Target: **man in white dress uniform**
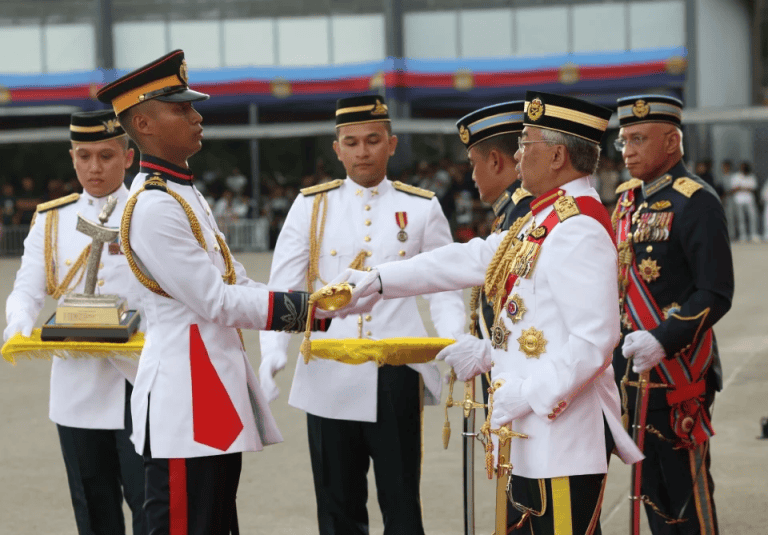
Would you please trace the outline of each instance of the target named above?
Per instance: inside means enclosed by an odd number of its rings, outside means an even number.
[[[621,425],[619,393],[612,376],[611,353],[619,341],[617,254],[612,238],[610,219],[589,181],[599,158],[599,143],[612,112],[579,99],[530,91],[526,94],[524,127],[516,156],[524,187],[535,196],[528,219],[520,218],[508,232],[445,247],[403,262],[382,264],[366,275],[351,270],[339,277],[356,283],[351,312],[357,306],[354,300],[382,291],[384,299],[482,285],[496,312],[489,341],[465,335],[437,356],[453,366],[460,381],[490,370],[496,388],[492,410],[491,428],[509,425],[530,438],[512,440],[510,457],[513,478],[520,480],[528,491],[512,496],[513,504],[529,513],[531,532],[538,534],[558,533],[561,529],[580,534],[600,533],[599,521],[608,457],[615,446],[623,462],[634,463],[643,457]]]
[[[426,404],[439,403],[442,381],[435,363],[378,367],[373,361],[357,366],[319,358],[306,363],[299,357],[288,404],[307,412],[308,436],[317,503],[319,529],[322,534],[368,534],[367,491],[367,470],[372,459],[386,534],[423,534],[419,488],[421,455],[421,390]],[[304,189],[291,208],[276,244],[269,283],[271,287],[314,290],[351,266],[364,270],[377,263],[402,260],[452,242],[449,226],[434,193],[385,178],[388,160],[395,150],[398,139],[392,135],[387,107],[381,96],[369,95],[340,99],[337,104],[335,152],[347,171],[348,178]],[[415,297],[379,302],[374,296],[361,313],[334,321],[329,330],[317,337],[380,339],[396,337],[422,337],[427,334],[419,316]],[[429,295],[431,316],[440,337],[454,338],[465,329],[465,311],[460,291]],[[278,393],[272,376],[286,366],[289,335],[262,331],[261,384],[274,400]]]
[[[309,307],[308,293],[275,293],[248,278],[242,265],[233,259],[206,201],[196,188],[186,160],[201,149],[202,117],[191,104],[209,96],[189,89],[183,50],[176,50],[100,89],[98,99],[111,103],[125,129],[141,150],[141,169],[134,180],[121,227],[122,244],[133,273],[147,321],[146,341],[141,357],[132,404],[136,447],[144,456],[146,487],[145,517],[150,535],[175,534],[225,535],[238,532],[235,502],[244,451],[257,451],[282,439],[246,354],[239,329],[304,330]]]
[[[142,461],[130,441],[132,430],[129,402],[138,362],[116,358],[54,358],[52,363],[49,417],[57,424],[79,534],[126,533],[122,505],[124,497],[133,514],[133,534],[142,533],[142,508],[144,489]],[[47,295],[60,300],[70,293],[83,293],[85,282],[85,263],[92,238],[76,230],[78,214],[95,223],[110,195],[118,201],[105,225],[118,228],[129,193],[123,184],[126,169],[133,163],[134,151],[129,146],[129,141],[112,110],[73,113],[70,127],[71,155],[78,180],[85,191],[38,205],[33,225],[24,243],[24,252],[13,290],[6,301],[7,328],[4,333],[4,341],[18,332],[29,336]],[[98,271],[97,294],[117,294],[127,299],[128,308],[137,309],[138,299],[128,282],[133,278],[117,241],[103,248]]]

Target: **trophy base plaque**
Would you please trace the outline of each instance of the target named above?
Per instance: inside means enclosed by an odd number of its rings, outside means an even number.
[[[96,296],[78,294],[66,297],[56,311],[42,327],[41,336],[42,341],[63,341],[69,339],[102,342],[127,342],[131,336],[138,328],[140,321],[140,315],[134,310],[126,310],[124,299],[114,295]]]

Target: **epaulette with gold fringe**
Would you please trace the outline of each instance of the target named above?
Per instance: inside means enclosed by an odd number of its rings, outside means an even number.
[[[72,194],[56,199],[43,203],[37,205],[36,210],[37,213],[43,213],[52,209],[57,208],[71,204],[75,202],[80,198],[80,194],[76,193],[72,193]]]
[[[628,181],[619,185],[616,190],[615,194],[620,194],[626,191],[639,187],[644,183],[641,179],[633,178]]]
[[[687,177],[682,177],[677,179],[676,179],[672,186],[675,190],[679,192],[685,196],[689,198],[697,191],[702,188],[702,185]]]
[[[309,196],[328,191],[340,187],[344,181],[341,179],[336,179],[330,182],[304,188],[300,190],[301,194],[305,196]]]
[[[403,183],[400,181],[395,181],[392,183],[394,188],[398,190],[409,194],[418,196],[429,199],[433,198],[435,196],[434,192],[421,188]]]

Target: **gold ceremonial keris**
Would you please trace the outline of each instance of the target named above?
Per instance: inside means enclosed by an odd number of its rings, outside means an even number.
[[[538,331],[535,327],[531,327],[528,329],[523,331],[521,335],[517,340],[519,344],[519,350],[524,353],[525,353],[527,358],[539,358],[540,355],[546,351],[545,349],[547,342],[543,335],[543,331]]]
[[[468,144],[470,140],[470,132],[466,129],[464,125],[461,125],[460,129],[459,130],[459,134],[461,142],[465,144]]]
[[[638,269],[642,278],[647,282],[652,282],[659,278],[660,274],[660,267],[654,259],[647,258],[642,260],[638,266]]]
[[[632,107],[632,112],[635,117],[639,118],[643,118],[649,114],[650,110],[650,105],[645,102],[645,101],[641,99],[636,101]]]
[[[21,358],[50,360],[55,356],[61,358],[98,358],[117,357],[139,359],[144,343],[144,333],[136,331],[126,343],[116,343],[81,341],[67,341],[47,342],[41,341],[41,329],[34,329],[30,337],[25,337],[18,333],[9,339],[2,347],[2,356],[8,362],[15,365]]]
[[[539,119],[544,113],[544,105],[539,98],[536,98],[528,104],[526,112],[530,120],[535,121]]]

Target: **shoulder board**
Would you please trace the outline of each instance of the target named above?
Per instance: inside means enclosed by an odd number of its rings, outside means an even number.
[[[573,216],[578,215],[581,213],[573,196],[560,196],[554,204],[554,209],[558,216],[560,222],[562,222]]]
[[[616,190],[616,194],[620,194],[626,191],[640,187],[643,183],[641,179],[633,178],[628,181],[619,185]]]
[[[394,188],[398,190],[409,194],[418,196],[429,199],[433,198],[435,196],[434,192],[421,188],[403,183],[400,181],[395,181],[392,183]]]
[[[42,213],[50,210],[55,208],[59,208],[76,202],[79,198],[80,194],[76,193],[72,193],[72,194],[37,205],[36,210],[37,213]]]
[[[686,177],[682,177],[675,180],[672,187],[677,191],[689,198],[697,191],[703,187],[703,186],[691,179]]]
[[[341,179],[336,179],[331,182],[320,184],[313,186],[304,188],[300,190],[301,194],[305,196],[313,195],[331,190],[340,187],[344,181]]]
[[[512,198],[513,203],[516,205],[518,204],[520,200],[529,196],[532,196],[532,193],[529,192],[521,186],[513,193]]]

